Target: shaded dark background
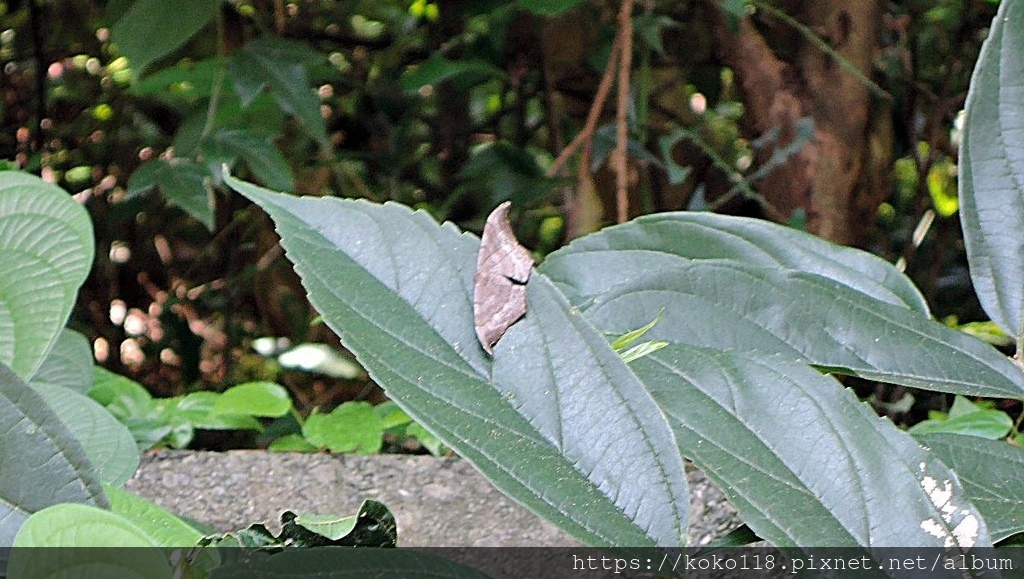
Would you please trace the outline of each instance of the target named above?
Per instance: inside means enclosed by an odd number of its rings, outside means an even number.
[[[904,268],[929,301],[937,318],[952,324],[985,319],[971,290],[956,207],[956,123],[980,46],[998,3],[987,0],[786,0],[746,2],[705,0],[637,3],[634,17],[629,215],[701,208],[773,219],[840,243],[865,248]],[[278,104],[243,111],[227,121],[268,127],[271,147],[287,162],[297,193],[400,201],[477,232],[487,212],[506,198],[514,201],[519,238],[541,257],[572,238],[615,221],[615,177],[605,162],[615,131],[603,123],[596,136],[592,180],[581,184],[571,173],[544,176],[553,158],[578,133],[594,99],[615,31],[618,2],[536,2],[534,13],[508,1],[225,1],[218,16],[187,43],[147,68],[140,81],[175,67],[234,52],[255,38],[293,39],[323,58],[307,67],[310,89],[317,91],[332,147],[319,148]],[[100,363],[165,397],[265,378],[285,383],[302,411],[355,399],[382,399],[364,374],[348,380],[283,369],[251,349],[253,339],[268,336],[336,345],[337,341],[317,319],[279,247],[270,221],[239,196],[217,188],[212,230],[155,192],[126,199],[130,176],[147,160],[170,157],[215,97],[201,82],[177,84],[177,92],[142,91],[110,38],[110,28],[132,3],[128,1],[24,0],[0,2],[0,156],[55,182],[85,202],[96,228],[97,258],[70,325],[90,337]],[[913,411],[893,418],[911,423],[949,402],[943,394],[920,397]],[[880,412],[904,394],[900,388],[859,383],[858,392],[876,397]],[[413,74],[441,55],[445,60],[425,82],[415,83]],[[259,182],[259,171],[240,161],[235,174]],[[661,140],[681,130],[665,158]]]

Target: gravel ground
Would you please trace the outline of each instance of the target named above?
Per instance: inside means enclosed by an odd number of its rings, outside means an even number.
[[[365,498],[381,501],[393,511],[398,523],[400,547],[532,547],[579,546],[578,542],[505,497],[492,486],[465,460],[424,456],[377,455],[371,456],[277,453],[258,451],[238,451],[223,453],[201,452],[146,452],[139,471],[126,488],[174,512],[225,531],[243,528],[254,522],[263,522],[276,532],[282,510],[347,515],[354,513]],[[738,519],[722,493],[698,471],[689,471],[691,498],[690,545],[704,544],[738,526]]]

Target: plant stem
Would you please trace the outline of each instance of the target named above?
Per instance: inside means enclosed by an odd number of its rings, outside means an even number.
[[[225,48],[225,35],[223,15],[218,12],[216,19],[218,64],[211,92],[210,100],[207,109],[205,122],[199,138],[199,142],[206,138],[212,131],[214,127],[216,114],[219,104],[222,87],[224,80],[227,66]]]
[[[634,0],[624,0],[618,18],[620,38],[620,54],[618,74],[618,88],[616,118],[616,126],[617,130],[616,147],[613,156],[616,180],[617,222],[622,224],[628,220],[628,169],[627,162],[628,128],[627,116],[629,104],[630,76],[632,61],[632,12]]]

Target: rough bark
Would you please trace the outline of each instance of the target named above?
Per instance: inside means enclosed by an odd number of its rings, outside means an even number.
[[[809,231],[838,243],[855,245],[863,241],[877,205],[884,198],[886,173],[881,163],[886,163],[891,131],[884,121],[885,112],[872,111],[872,107],[887,105],[872,96],[868,85],[843,68],[835,58],[802,36],[790,60],[779,56],[750,18],[744,18],[735,33],[721,26],[722,54],[724,61],[735,70],[744,96],[751,132],[756,135],[779,129],[781,137],[775,147],[785,146],[795,135],[796,122],[805,116],[813,119],[815,128],[813,139],[755,186],[758,191],[781,216],[791,216],[799,208],[805,209]],[[796,17],[866,77],[870,77],[883,11],[881,0],[819,0],[802,2]],[[761,151],[759,161],[770,159],[773,150]]]

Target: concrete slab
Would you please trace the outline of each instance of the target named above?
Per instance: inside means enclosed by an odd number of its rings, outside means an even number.
[[[400,547],[530,547],[579,546],[577,541],[504,496],[463,459],[422,456],[381,455],[367,456],[281,453],[259,451],[207,452],[163,451],[147,453],[137,474],[125,488],[170,510],[225,531],[236,530],[257,522],[267,523],[271,530],[279,530],[279,517],[282,510],[345,515],[354,513],[365,498],[381,501],[393,511],[398,523]],[[728,532],[740,524],[724,495],[696,470],[688,472],[691,491],[691,545],[703,544]]]

